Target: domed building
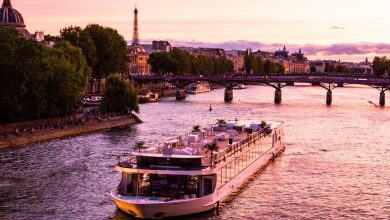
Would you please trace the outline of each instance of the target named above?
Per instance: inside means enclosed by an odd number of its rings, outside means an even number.
[[[44,39],[44,33],[42,32],[37,32],[34,34],[30,34],[26,28],[22,14],[18,11],[12,7],[11,0],[3,0],[3,2],[2,6],[0,10],[0,26],[9,27],[13,27],[17,29],[21,34],[21,35],[27,39],[29,39],[39,41],[43,41]]]

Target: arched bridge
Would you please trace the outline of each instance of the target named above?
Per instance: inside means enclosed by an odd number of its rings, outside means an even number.
[[[326,99],[326,104],[331,106],[332,100],[332,90],[339,86],[350,84],[363,85],[370,86],[380,91],[380,97],[379,102],[381,106],[385,106],[385,91],[390,90],[390,78],[377,78],[368,76],[356,75],[343,75],[339,74],[325,75],[320,75],[297,74],[293,75],[238,75],[216,76],[183,76],[161,75],[135,76],[130,77],[138,84],[148,83],[169,82],[176,86],[177,89],[176,94],[177,99],[185,99],[185,87],[193,82],[204,81],[221,85],[225,87],[225,101],[228,102],[233,100],[233,87],[239,84],[262,85],[267,85],[275,88],[275,103],[280,104],[282,100],[282,88],[289,85],[293,85],[295,83],[306,83],[320,86],[327,90]]]

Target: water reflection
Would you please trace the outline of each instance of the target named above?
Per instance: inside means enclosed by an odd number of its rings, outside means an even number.
[[[160,102],[141,106],[141,116],[145,123],[125,128],[68,138],[0,152],[0,213],[3,219],[130,219],[130,217],[117,210],[109,195],[109,191],[117,186],[120,178],[115,171],[116,155],[128,152],[136,141],[142,140],[151,143],[180,135],[190,131],[193,124],[205,125],[216,122],[218,118],[236,119],[262,118],[285,121],[287,148],[281,157],[253,179],[232,201],[224,206],[219,216],[209,213],[193,216],[188,219],[292,219],[390,219],[390,145],[390,120],[389,107],[381,108],[373,106],[379,99],[379,92],[370,88],[337,88],[333,93],[333,107],[326,107],[325,100],[326,90],[319,88],[295,86],[283,88],[283,105],[273,105],[274,89],[267,87],[250,87],[246,90],[234,91],[234,102],[226,105],[223,101],[224,90],[215,90],[210,93],[197,96],[188,96],[185,101],[177,102],[172,98],[167,98]],[[208,111],[211,103],[214,111]]]

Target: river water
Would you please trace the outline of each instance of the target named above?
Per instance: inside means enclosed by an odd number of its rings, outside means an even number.
[[[336,88],[333,93],[333,106],[329,107],[325,105],[326,90],[317,87],[303,86],[288,87],[283,89],[283,105],[273,105],[273,88],[254,86],[242,91],[234,91],[234,102],[228,105],[223,102],[223,90],[215,90],[208,94],[187,97],[185,101],[177,102],[172,98],[166,98],[160,103],[142,105],[140,114],[145,123],[126,128],[62,139],[6,151],[0,151],[0,219],[129,219],[129,217],[118,210],[109,196],[109,191],[117,186],[120,177],[115,171],[116,155],[127,152],[136,141],[142,140],[149,143],[170,138],[188,132],[194,124],[205,125],[216,122],[217,118],[236,119],[252,119],[281,120],[285,122],[286,151],[255,178],[228,203],[221,210],[219,216],[209,213],[189,217],[186,219],[390,219],[390,107],[381,108],[375,106],[379,99],[379,92],[371,88]],[[209,112],[210,103],[214,110]]]

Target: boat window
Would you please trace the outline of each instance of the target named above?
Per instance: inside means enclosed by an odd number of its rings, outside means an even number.
[[[201,160],[201,158],[179,158],[159,157],[152,157],[140,156],[142,157],[137,157],[137,163],[139,167],[144,168],[161,168],[165,167],[176,168],[193,168],[193,169],[202,167]]]
[[[203,181],[203,192],[204,196],[209,195],[213,193],[213,182],[211,178],[204,178]]]
[[[139,188],[137,190],[137,185],[133,184],[134,187],[133,192],[138,192],[138,196],[153,197],[167,199],[173,199],[194,198],[200,196],[200,178],[197,176],[168,175],[151,174],[139,174],[140,176]],[[134,174],[133,178],[137,179],[138,174]],[[137,196],[137,193],[133,194]]]

